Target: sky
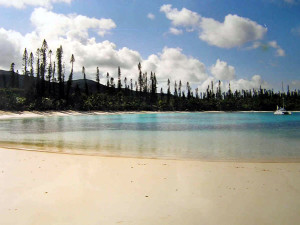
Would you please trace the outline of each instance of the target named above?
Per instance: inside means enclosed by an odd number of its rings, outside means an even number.
[[[82,66],[85,66],[88,79],[95,79],[96,68],[99,67],[101,75],[101,83],[106,83],[106,72],[117,78],[117,69],[120,65],[123,78],[137,80],[138,72],[137,65],[141,61],[143,71],[149,75],[151,71],[155,72],[160,86],[165,88],[168,77],[172,85],[180,80],[184,83],[191,82],[193,89],[197,87],[203,91],[213,82],[215,86],[221,79],[223,89],[227,90],[230,83],[232,89],[256,89],[260,87],[268,89],[280,90],[283,81],[285,92],[288,84],[293,89],[300,89],[300,0],[294,0],[154,0],[150,1],[134,0],[9,0],[0,0],[0,69],[8,70],[13,61],[16,65],[16,69],[22,72],[22,55],[25,49],[35,54],[37,48],[41,46],[44,39],[48,41],[49,49],[53,50],[52,63],[55,59],[55,51],[61,44],[64,51],[64,61],[66,65],[66,78],[69,74],[71,54],[75,55],[75,79],[82,78]]]

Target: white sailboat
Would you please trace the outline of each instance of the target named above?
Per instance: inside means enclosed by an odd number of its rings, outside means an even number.
[[[284,107],[284,98],[283,101],[283,107],[281,107],[277,106],[277,110],[273,113],[276,115],[291,115],[292,113],[291,112],[286,110]]]

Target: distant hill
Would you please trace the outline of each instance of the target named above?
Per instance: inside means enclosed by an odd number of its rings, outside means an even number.
[[[10,83],[11,76],[11,72],[10,71],[0,70],[0,88],[8,87],[8,86]],[[91,93],[93,93],[97,92],[97,82],[92,80],[87,79],[87,82],[90,94]],[[80,79],[76,80],[73,80],[72,83],[72,87],[74,90],[77,85],[78,85],[81,90],[84,90],[85,86],[85,84],[84,79]],[[20,88],[23,88],[24,80],[24,75],[19,74],[15,73],[16,76],[19,76],[19,84]],[[102,84],[100,84],[100,91],[107,90],[107,86]],[[65,82],[65,86],[67,83],[67,79]],[[36,77],[34,77],[34,80],[36,80]]]

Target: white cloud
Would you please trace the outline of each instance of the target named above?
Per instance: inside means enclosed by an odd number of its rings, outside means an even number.
[[[300,80],[295,80],[291,82],[291,89],[298,89],[296,90],[300,89]]]
[[[176,48],[169,48],[165,47],[162,52],[155,55],[154,54],[149,56],[148,59],[143,62],[142,65],[145,71],[153,71],[157,74],[159,79],[165,82],[169,77],[172,82],[176,80],[179,81],[180,79],[184,83],[188,81],[192,83],[196,83],[205,80],[207,76],[205,65],[197,59],[187,56],[182,53],[182,49]]]
[[[22,36],[20,33],[10,30],[6,30],[2,28],[0,28],[0,47],[1,51],[0,58],[0,66],[1,66],[5,68],[9,68],[9,67],[12,62],[17,63],[21,62],[21,55],[19,51],[22,46],[21,44]]]
[[[173,25],[175,26],[194,27],[198,26],[198,25],[200,21],[200,15],[199,15],[196,13],[185,8],[179,11],[177,8],[172,8],[172,5],[168,4],[166,5],[161,6],[160,11],[165,13],[166,17],[170,20],[171,20]]]
[[[173,27],[172,27],[169,29],[169,33],[173,34],[174,35],[180,35],[184,32],[180,29],[178,29]]]
[[[216,79],[221,80],[233,80],[235,77],[235,69],[234,67],[227,64],[227,62],[222,61],[218,59],[217,58],[216,64],[211,67],[211,72],[214,76]]]
[[[278,45],[276,41],[269,41],[268,43],[254,42],[253,45],[245,49],[255,49],[260,48],[264,51],[270,50],[268,49],[270,48],[274,48],[276,51],[276,56],[282,57],[285,56],[285,51]]]
[[[43,7],[50,8],[52,7],[52,4],[57,3],[66,3],[70,4],[72,0],[8,0],[10,1],[4,0],[0,0],[0,5],[2,5],[8,7],[14,7],[20,9],[24,8],[27,6]]]
[[[215,81],[216,87],[217,78],[222,78],[224,87],[228,86],[226,79],[231,79],[232,88],[257,88],[261,85],[267,84],[258,76],[254,76],[249,80],[244,79],[234,80],[234,68],[225,62],[218,60],[214,66],[215,69],[213,73],[215,77],[208,77],[205,65],[197,59],[190,56],[185,55],[180,48],[171,48],[165,47],[161,52],[151,55],[145,59],[141,57],[140,53],[126,47],[118,49],[114,43],[108,41],[98,42],[89,34],[88,29],[93,29],[97,32],[102,29],[112,27],[99,25],[101,20],[85,17],[78,15],[70,15],[66,16],[43,9],[36,9],[32,14],[31,20],[34,27],[34,31],[30,33],[23,35],[15,31],[0,28],[0,46],[2,53],[0,56],[0,67],[4,69],[9,69],[10,63],[15,61],[16,65],[16,69],[21,69],[21,64],[22,54],[25,47],[30,51],[34,51],[41,46],[44,37],[48,42],[49,48],[54,51],[53,60],[57,48],[62,44],[64,52],[64,60],[66,63],[66,77],[70,68],[69,59],[73,53],[76,61],[74,67],[75,79],[82,77],[81,72],[82,66],[85,66],[87,75],[89,79],[95,79],[96,67],[99,66],[101,75],[105,75],[108,71],[112,76],[116,77],[117,73],[117,66],[121,67],[123,79],[125,76],[129,79],[137,80],[138,73],[137,68],[138,61],[142,63],[142,71],[150,73],[150,71],[155,72],[160,86],[164,86],[169,77],[173,85],[175,80],[184,84],[188,81],[193,85],[203,82],[203,85],[211,80]],[[38,15],[45,12],[49,19],[40,18]],[[102,78],[100,83],[105,83],[106,79]],[[55,17],[60,19],[55,20]]]
[[[266,28],[247,18],[242,17],[235,15],[230,14],[225,17],[224,22],[220,22],[215,20],[211,18],[206,18],[192,11],[185,8],[179,10],[176,8],[172,8],[171,4],[161,6],[160,11],[164,13],[171,22],[174,27],[184,27],[190,32],[195,30],[199,32],[199,38],[204,41],[211,45],[223,48],[229,48],[238,47],[243,45],[248,42],[259,40],[263,38],[267,31]]]
[[[267,43],[269,44],[269,46],[275,49],[276,49],[277,55],[278,56],[285,56],[285,51],[278,45],[276,41],[271,41]]]
[[[155,15],[151,13],[148,13],[147,17],[152,20],[156,19],[155,18]]]
[[[0,55],[0,67],[4,69],[9,69],[10,63],[15,61],[17,69],[21,69],[21,64],[22,54],[25,47],[34,53],[41,46],[43,39],[47,40],[49,47],[53,52],[53,59],[54,61],[56,49],[61,45],[63,46],[64,56],[64,60],[66,63],[66,77],[70,68],[69,59],[73,53],[75,57],[74,71],[75,77],[80,79],[82,66],[85,66],[87,75],[91,79],[95,78],[96,67],[98,66],[102,75],[108,72],[116,78],[117,72],[117,67],[120,66],[122,71],[123,77],[131,78],[136,80],[138,72],[137,67],[138,62],[142,63],[144,72],[155,72],[160,83],[164,83],[167,78],[179,81],[180,79],[184,82],[188,81],[193,82],[198,82],[206,79],[207,76],[204,64],[195,58],[187,56],[178,48],[169,48],[165,47],[161,52],[154,54],[143,60],[139,52],[133,50],[125,47],[120,49],[113,43],[108,41],[98,42],[90,34],[88,29],[92,29],[100,35],[99,32],[107,32],[116,25],[112,20],[90,18],[79,15],[67,15],[57,14],[43,8],[39,8],[34,10],[31,16],[31,21],[35,31],[23,35],[17,32],[0,29],[0,41],[2,52],[6,53]]]
[[[40,37],[43,36],[52,39],[56,39],[60,37],[66,37],[72,39],[79,40],[82,42],[86,42],[89,37],[88,31],[91,29],[95,31],[99,36],[103,36],[108,33],[112,29],[116,27],[116,25],[113,20],[109,19],[103,19],[90,18],[85,16],[73,14],[69,15],[58,14],[50,11],[44,8],[38,8],[33,11],[30,19]]]
[[[291,30],[292,33],[296,35],[300,36],[300,26],[298,27],[296,27]]]
[[[229,81],[221,81],[221,91],[226,93],[229,89],[229,83],[230,85],[231,91],[240,90],[251,90],[253,89],[258,90],[260,87],[268,89],[271,86],[265,81],[264,81],[260,75],[253,75],[250,80],[246,79],[236,79]],[[199,86],[198,87],[200,91],[205,92],[207,89],[209,84],[210,88],[211,88],[211,82],[213,82],[214,86],[214,91],[216,94],[216,89],[219,85],[218,80],[214,77],[209,77]]]
[[[233,90],[238,90],[245,89],[243,90],[255,89],[259,89],[261,85],[262,88],[268,88],[270,87],[268,83],[262,79],[263,78],[259,75],[254,75],[250,80],[244,79],[234,80],[230,82],[232,91]]]
[[[223,48],[231,48],[241,46],[246,43],[257,40],[262,39],[267,31],[268,30],[255,22],[249,19],[230,14],[225,17],[223,24],[213,19],[209,18],[203,18],[201,22],[201,26],[202,30],[199,35],[199,38],[205,41],[211,45],[217,46]]]

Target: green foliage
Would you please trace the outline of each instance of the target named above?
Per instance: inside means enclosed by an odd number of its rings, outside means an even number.
[[[277,105],[281,106],[284,98],[286,108],[289,110],[300,110],[300,92],[295,90],[290,92],[289,87],[287,93],[274,93],[270,90],[245,90],[232,92],[229,85],[228,92],[222,92],[220,80],[215,91],[213,82],[203,94],[197,88],[194,93],[189,82],[186,83],[186,91],[183,90],[182,82],[174,81],[174,94],[171,94],[171,83],[169,78],[167,82],[167,90],[165,95],[162,88],[159,94],[157,92],[157,83],[156,74],[151,72],[150,77],[147,76],[147,72],[143,72],[141,64],[138,62],[137,81],[130,80],[130,85],[126,83],[129,81],[125,76],[123,86],[121,80],[121,68],[118,67],[118,78],[115,85],[114,77],[106,73],[106,78],[105,85],[100,84],[100,74],[98,66],[96,69],[96,82],[87,79],[84,65],[82,69],[83,80],[73,80],[73,64],[76,62],[73,54],[70,60],[71,68],[67,83],[64,79],[65,73],[63,59],[63,49],[61,45],[56,52],[56,62],[52,63],[51,56],[52,52],[50,49],[47,56],[48,45],[45,39],[41,48],[36,50],[36,63],[32,52],[29,56],[25,48],[23,58],[23,75],[21,76],[14,71],[14,63],[11,64],[10,71],[7,76],[2,75],[0,88],[0,109],[5,110],[63,110],[67,109],[78,110],[83,110],[126,111],[130,110],[193,111],[213,110],[220,111],[238,111],[262,110],[271,111],[275,110]]]

